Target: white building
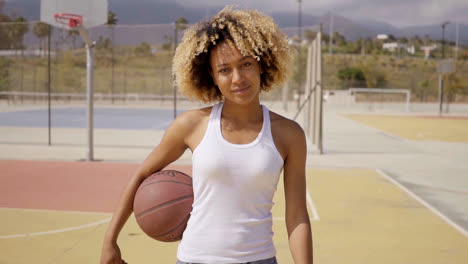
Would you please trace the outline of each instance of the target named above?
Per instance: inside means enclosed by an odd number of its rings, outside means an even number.
[[[377,37],[377,39],[381,40],[385,40],[388,39],[388,35],[386,34],[378,34]]]
[[[385,50],[389,50],[390,52],[394,52],[398,50],[399,49],[404,50],[408,53],[411,54],[415,54],[415,49],[414,45],[410,46],[407,46],[406,44],[395,42],[391,42],[389,43],[383,43],[383,49]]]

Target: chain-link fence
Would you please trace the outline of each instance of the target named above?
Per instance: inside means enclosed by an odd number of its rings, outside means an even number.
[[[51,83],[52,99],[61,101],[85,100],[86,84],[86,50],[78,31],[52,27],[50,49],[48,51],[48,25],[38,22],[0,23],[0,99],[18,103],[23,101],[42,102],[48,89],[48,55],[51,55]],[[176,33],[175,24],[159,24],[157,25],[108,25],[96,27],[89,30],[92,39],[96,41],[94,68],[94,88],[96,99],[114,103],[130,100],[172,100],[173,92],[171,66],[174,49],[174,39],[180,40],[183,34],[180,30]],[[361,87],[401,89],[411,89],[411,102],[438,102],[438,87],[437,60],[414,57],[400,57],[388,55],[338,54],[327,55],[328,48],[324,42],[323,51],[323,85],[325,90],[337,90],[351,88],[353,83],[360,82]],[[446,100],[463,103],[468,101],[468,61],[460,60],[456,62],[457,72],[445,78]],[[301,62],[297,62],[297,44],[291,44],[295,54],[287,97],[292,101],[297,93],[304,94],[303,87],[298,88],[298,83],[304,84],[306,75],[305,59],[307,55],[306,45],[302,45]],[[362,79],[352,80],[356,75],[345,76],[339,72],[350,68],[356,68],[362,71]],[[269,93],[263,96],[269,100],[281,100],[281,89],[274,89]],[[383,101],[387,95],[378,95],[377,100]]]
[[[64,100],[78,100],[85,99],[86,83],[86,50],[77,30],[68,30],[52,27],[50,49],[48,51],[48,31],[37,21],[27,23],[0,23],[0,31],[2,36],[8,36],[0,39],[0,92],[12,100],[19,101],[26,99],[36,101],[44,100],[44,93],[48,91],[48,57],[50,53],[51,89],[53,98]],[[109,26],[96,27],[89,30],[92,39],[96,41],[94,64],[94,89],[98,99],[114,101],[132,99],[172,98],[173,91],[171,73],[171,64],[174,48],[175,29],[173,24],[165,25]],[[178,40],[182,32],[178,32]]]

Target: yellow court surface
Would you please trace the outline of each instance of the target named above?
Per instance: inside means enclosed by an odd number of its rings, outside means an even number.
[[[308,202],[313,231],[315,263],[351,264],[356,263],[422,263],[426,264],[439,263],[468,263],[468,238],[444,221],[442,219],[375,170],[357,169],[308,169],[307,189],[311,198]],[[80,213],[38,210],[8,209],[0,209],[0,263],[98,263],[103,237],[111,214],[95,213]],[[125,259],[128,263],[176,263],[177,243],[161,243],[149,238],[140,230],[132,216],[119,236],[119,244]],[[289,250],[284,219],[285,208],[283,186],[281,181],[275,197],[273,206],[275,242],[279,264],[293,263]]]
[[[461,142],[468,142],[468,118],[446,118],[407,116],[374,115],[373,115],[343,115],[346,117],[364,124],[381,130],[402,138],[411,140],[432,141]]]
[[[382,264],[387,263],[468,263],[468,238],[443,220],[375,170],[351,169],[334,170],[320,169],[309,169],[308,174],[308,186],[321,220],[313,223],[314,246],[316,250],[316,257],[317,263],[378,263]]]

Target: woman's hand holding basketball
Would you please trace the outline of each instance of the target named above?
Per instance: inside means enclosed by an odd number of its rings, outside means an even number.
[[[126,264],[126,263],[121,257],[121,253],[119,248],[117,244],[115,243],[109,244],[105,243],[103,246],[101,254],[101,259],[100,263],[103,264]]]

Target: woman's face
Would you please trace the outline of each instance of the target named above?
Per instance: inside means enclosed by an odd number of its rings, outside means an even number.
[[[259,99],[259,95],[261,88],[261,81],[260,76],[262,72],[260,64],[252,57],[243,56],[237,48],[232,48],[225,40],[217,45],[211,50],[210,57],[210,73],[215,83],[218,87],[225,98],[226,101],[230,101],[237,104],[247,104]]]

